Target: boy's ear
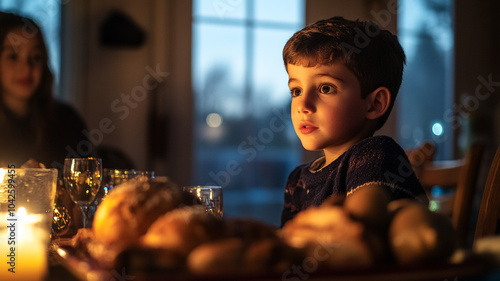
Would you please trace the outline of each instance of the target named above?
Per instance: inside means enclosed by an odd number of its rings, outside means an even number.
[[[378,118],[385,114],[388,109],[390,105],[391,95],[390,91],[385,87],[379,87],[369,94],[366,99],[369,103],[369,109],[366,116],[369,119],[373,120]]]

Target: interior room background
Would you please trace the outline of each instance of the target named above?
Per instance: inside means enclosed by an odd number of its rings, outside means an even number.
[[[55,97],[73,105],[86,121],[92,142],[97,146],[115,148],[126,154],[138,169],[155,171],[157,175],[168,177],[179,185],[223,185],[225,216],[248,216],[278,225],[286,176],[297,164],[316,158],[318,153],[303,151],[288,118],[290,97],[281,52],[287,39],[304,25],[323,18],[339,15],[349,19],[371,20],[398,35],[407,55],[407,66],[398,101],[388,123],[379,133],[392,136],[406,148],[414,147],[428,139],[437,144],[437,159],[451,159],[462,156],[472,142],[480,141],[486,144],[484,166],[491,161],[492,151],[500,142],[500,68],[499,48],[500,22],[495,18],[500,10],[499,1],[423,0],[419,1],[371,0],[342,1],[338,0],[167,0],[114,0],[106,1],[88,0],[0,0],[0,9],[21,12],[32,17],[42,25],[50,48],[51,65],[56,77]],[[483,168],[483,175],[477,185],[483,186],[487,166]]]

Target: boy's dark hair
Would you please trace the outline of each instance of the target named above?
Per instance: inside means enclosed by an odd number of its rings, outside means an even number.
[[[381,128],[386,121],[391,111],[401,84],[404,66],[406,59],[404,52],[395,35],[386,30],[382,30],[373,22],[347,20],[341,17],[333,17],[307,26],[293,35],[286,44],[283,50],[283,57],[285,66],[289,64],[311,67],[320,64],[328,65],[339,61],[349,68],[359,80],[362,98],[366,98],[375,89],[382,86],[387,87],[391,95],[390,105],[387,111],[378,121],[377,130]]]

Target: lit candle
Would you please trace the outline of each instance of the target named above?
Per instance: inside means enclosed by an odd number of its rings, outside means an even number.
[[[14,217],[7,214],[2,217],[2,226],[0,234],[0,248],[1,252],[0,257],[0,280],[43,280],[48,268],[47,263],[48,235],[44,229],[39,226],[40,221],[43,219],[42,215],[37,215],[33,214],[27,215],[25,208],[20,207]]]

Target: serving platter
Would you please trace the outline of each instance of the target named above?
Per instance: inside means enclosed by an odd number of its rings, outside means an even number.
[[[353,280],[368,281],[420,281],[425,280],[448,281],[479,280],[493,280],[488,278],[495,269],[491,258],[486,255],[480,255],[460,250],[454,262],[446,261],[441,262],[406,266],[390,264],[385,264],[364,268],[339,268],[328,270],[317,270],[312,260],[305,260],[303,264],[299,264],[281,273],[265,273],[253,274],[246,272],[212,276],[197,276],[171,269],[162,265],[162,257],[157,255],[153,252],[144,250],[133,250],[122,253],[116,267],[112,269],[102,268],[99,263],[72,247],[70,239],[58,239],[52,242],[51,250],[61,264],[74,274],[79,280],[98,281],[122,280],[149,281],[171,280],[176,281],[249,281],[253,280],[266,281],[276,280],[289,281],[349,281]]]

